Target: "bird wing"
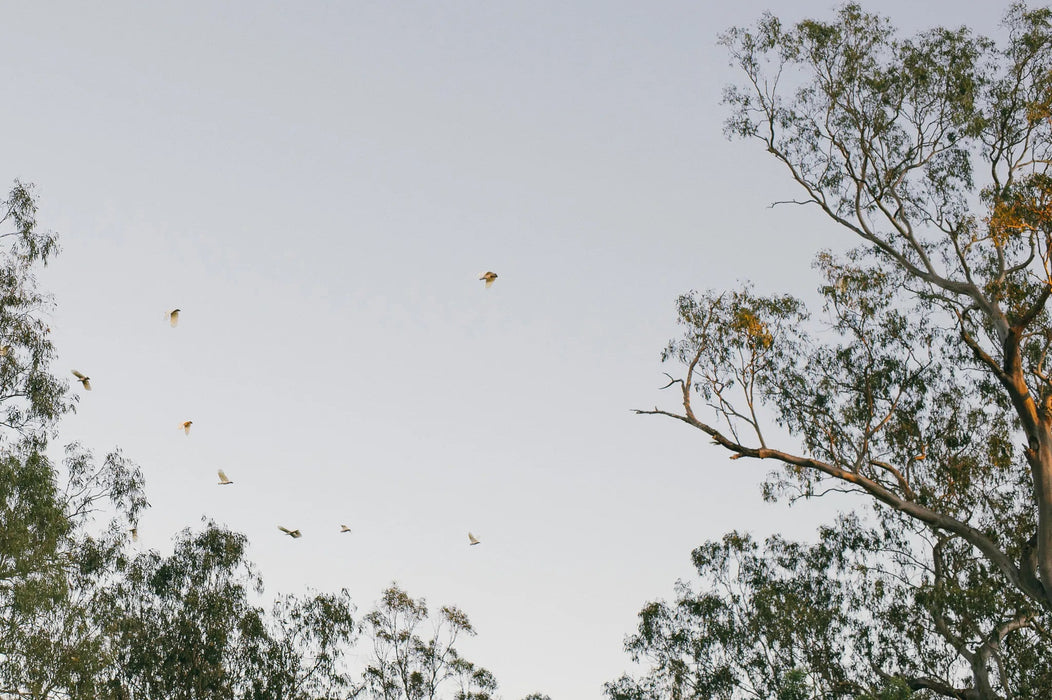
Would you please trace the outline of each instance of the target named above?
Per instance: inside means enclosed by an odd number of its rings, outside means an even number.
[[[469,536],[469,540],[470,544],[474,545],[475,544],[479,544],[480,542],[473,534],[469,532],[468,534]]]
[[[223,484],[231,483],[224,471],[220,468],[217,472],[220,479]]]
[[[88,378],[86,377],[81,380],[82,386],[83,384],[84,389],[90,391],[92,388]]]
[[[291,531],[286,528],[282,526],[278,526],[278,529],[287,534],[291,535],[293,531]]]
[[[487,278],[485,281],[485,285],[486,289],[491,287],[493,283],[495,278]]]
[[[72,369],[72,374],[76,377],[81,380],[87,379],[87,377],[80,372],[74,369],[73,371]]]
[[[178,324],[179,316],[179,310],[177,309],[169,312],[169,319],[171,327],[175,328]]]
[[[186,421],[181,424],[181,426],[184,431],[186,435],[189,435],[192,422],[193,421]]]

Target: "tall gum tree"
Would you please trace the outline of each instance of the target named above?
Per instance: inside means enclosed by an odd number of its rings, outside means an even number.
[[[685,369],[665,387],[679,389],[681,410],[639,410],[678,419],[708,435],[735,458],[757,459],[780,464],[765,486],[768,497],[805,498],[837,490],[863,494],[876,502],[871,524],[842,519],[817,546],[843,548],[826,566],[852,604],[869,606],[863,617],[843,622],[844,655],[864,663],[865,672],[845,670],[834,685],[814,683],[837,696],[874,697],[881,682],[940,698],[1052,697],[1052,374],[1049,367],[1052,321],[1047,309],[1052,281],[1052,10],[1015,4],[1005,14],[1000,42],[960,29],[937,28],[902,39],[888,20],[849,3],[829,22],[806,20],[790,28],[768,13],[754,27],[730,29],[721,39],[744,80],[726,91],[729,136],[759,141],[799,186],[799,197],[783,204],[818,208],[854,245],[841,254],[820,252],[815,265],[824,278],[822,311],[814,316],[793,296],[760,296],[751,289],[685,294],[678,300],[678,321],[686,331],[662,355]],[[772,446],[764,416],[771,416],[797,440],[795,446]],[[911,602],[908,610],[888,607],[887,585]],[[694,552],[703,581],[722,569]],[[775,568],[779,581],[792,579],[792,567]],[[635,653],[648,645],[642,624]],[[753,594],[721,599],[732,607]]]
[[[55,351],[45,317],[53,305],[50,295],[37,288],[35,276],[58,251],[57,237],[37,223],[37,202],[32,186],[16,180],[6,199],[0,201],[0,696],[25,698],[88,697],[95,692],[94,675],[106,663],[103,634],[92,618],[90,610],[99,580],[113,573],[129,531],[146,505],[141,471],[116,449],[100,460],[78,444],[69,444],[63,459],[55,463],[47,456],[48,443],[56,437],[59,419],[75,409],[76,397],[68,394],[68,383],[51,372]],[[109,515],[108,526],[95,521]]]

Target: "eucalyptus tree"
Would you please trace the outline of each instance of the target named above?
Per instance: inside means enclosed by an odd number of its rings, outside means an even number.
[[[260,622],[263,613],[252,603],[251,596],[262,592],[262,580],[246,556],[247,538],[209,522],[201,531],[184,530],[176,539],[174,551],[167,558],[152,550],[138,554],[126,564],[119,576],[100,599],[96,613],[107,631],[113,662],[108,670],[108,684],[132,698],[236,698],[251,684],[259,657],[243,654],[245,649],[258,646],[259,638],[266,638],[266,629]]]
[[[36,274],[58,250],[56,235],[38,226],[36,198],[30,185],[16,181],[7,198],[0,203],[0,522],[0,696],[43,698],[92,695],[95,673],[106,657],[99,653],[102,633],[89,614],[96,583],[115,571],[128,524],[133,524],[146,504],[140,470],[115,450],[100,461],[78,445],[68,445],[64,459],[54,463],[48,452],[59,418],[75,409],[76,398],[69,396],[67,383],[50,372],[55,353],[46,318],[54,302],[36,286]],[[110,519],[97,524],[100,516]]]
[[[357,642],[359,629],[354,619],[355,608],[346,589],[335,593],[309,593],[303,596],[286,595],[275,600],[269,616],[256,613],[242,620],[241,667],[252,672],[243,684],[245,689],[240,696],[250,700],[309,700],[315,698],[342,698],[354,695],[358,687],[349,664]]]
[[[95,601],[94,613],[105,633],[107,665],[98,669],[95,685],[114,697],[235,700],[311,700],[317,698],[346,698],[356,693],[359,686],[348,665],[359,634],[348,592],[279,596],[269,612],[257,603],[264,581],[247,556],[247,537],[207,521],[201,530],[184,529],[177,537],[172,555],[165,557],[151,550],[132,557]]]
[[[901,38],[888,19],[844,5],[832,21],[806,20],[789,28],[769,13],[751,28],[734,28],[721,37],[743,81],[726,91],[728,135],[758,142],[783,166],[800,193],[788,203],[817,209],[851,244],[817,255],[823,303],[815,314],[790,294],[761,295],[752,288],[684,294],[678,301],[678,320],[685,332],[665,349],[663,359],[683,366],[666,387],[677,391],[679,408],[638,411],[674,418],[710,437],[739,466],[755,459],[776,466],[764,487],[767,498],[807,498],[846,490],[872,502],[871,514],[837,520],[810,546],[772,540],[762,548],[741,538],[706,544],[694,553],[702,592],[680,591],[676,603],[647,606],[628,648],[653,664],[649,675],[608,685],[611,697],[781,698],[848,697],[1047,698],[1052,690],[1052,562],[1052,319],[1047,310],[1052,277],[1052,10],[1016,4],[1007,9],[999,41],[959,28],[937,28]],[[772,422],[792,437],[778,445]]]
[[[18,697],[53,698],[92,696],[99,692],[98,682],[111,662],[108,634],[95,612],[104,586],[121,575],[128,541],[127,522],[135,519],[145,504],[140,470],[115,451],[100,461],[78,445],[70,445],[60,470],[64,484],[60,491],[52,485],[53,473],[29,480],[24,496],[29,500],[49,502],[48,512],[53,521],[11,523],[16,532],[49,533],[55,538],[35,556],[23,549],[29,561],[21,579],[10,587],[9,605],[4,609],[0,675],[4,690]],[[22,462],[14,461],[20,472],[16,475],[0,474],[0,482],[10,475],[13,481],[23,480],[27,467],[45,469],[46,461],[39,456]],[[113,515],[105,528],[92,527],[91,518],[102,508]]]
[[[57,235],[42,228],[37,223],[37,204],[32,185],[16,181],[7,198],[0,202],[0,336],[0,444],[6,449],[39,450],[54,433],[56,421],[72,409],[74,400],[67,396],[68,386],[50,372],[50,363],[56,355],[45,316],[53,304],[51,297],[37,289],[35,275],[58,251]]]
[[[379,603],[364,619],[364,634],[372,642],[372,655],[363,673],[360,692],[376,700],[437,700],[442,697],[457,700],[492,700],[498,683],[489,671],[463,658],[454,645],[460,636],[475,636],[475,630],[464,612],[453,606],[442,606],[433,619],[424,599],[415,599],[396,585],[392,585],[385,590]]]

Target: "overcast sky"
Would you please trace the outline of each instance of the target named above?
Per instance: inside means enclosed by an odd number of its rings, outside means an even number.
[[[737,78],[716,36],[731,25],[753,23],[771,2],[554,2],[140,2],[8,2],[0,27],[4,60],[0,182],[37,182],[43,223],[60,233],[63,253],[40,278],[57,300],[52,326],[62,373],[76,368],[90,375],[94,389],[61,426],[61,437],[104,453],[117,445],[144,469],[151,508],[142,519],[140,546],[169,551],[173,534],[208,517],[247,534],[270,594],[348,588],[363,613],[392,580],[436,606],[454,602],[468,613],[479,635],[461,646],[466,657],[494,671],[506,700],[540,689],[558,700],[598,700],[601,686],[631,666],[621,647],[645,601],[670,595],[675,579],[690,576],[690,549],[732,529],[806,537],[838,504],[763,504],[757,486],[763,466],[735,461],[678,422],[630,414],[630,408],[675,407],[658,357],[675,328],[674,298],[689,289],[724,288],[750,278],[761,292],[787,291],[812,299],[819,279],[809,265],[817,249],[847,242],[812,212],[766,206],[795,193],[787,177],[757,145],[724,139],[720,89]],[[947,22],[994,33],[1006,3],[896,2],[868,3],[910,30]],[[809,1],[773,6],[787,20],[830,16],[836,3]],[[182,308],[180,327],[168,328],[165,311]],[[500,276],[490,290],[476,278],[488,269]],[[223,468],[236,485],[216,487],[216,468]],[[299,541],[281,535],[278,524],[303,530]],[[469,529],[483,542],[469,549]],[[193,419],[189,438],[178,426]]]

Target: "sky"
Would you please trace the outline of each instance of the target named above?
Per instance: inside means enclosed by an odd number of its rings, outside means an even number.
[[[22,2],[5,5],[1,182],[36,182],[42,224],[58,232],[63,252],[39,277],[57,301],[51,318],[60,374],[75,368],[91,376],[93,390],[60,426],[61,442],[78,441],[101,455],[116,447],[143,468],[151,507],[142,518],[139,547],[169,551],[175,534],[208,518],[246,534],[269,595],[347,588],[363,614],[392,581],[434,606],[456,604],[468,614],[479,635],[461,643],[463,655],[493,671],[507,700],[542,690],[557,700],[598,700],[603,685],[632,667],[622,645],[645,602],[671,595],[676,578],[690,578],[690,550],[731,530],[805,538],[846,503],[766,504],[759,493],[765,466],[728,458],[704,436],[673,420],[632,414],[632,408],[675,408],[659,353],[675,333],[675,298],[690,289],[723,289],[751,279],[759,290],[815,298],[814,253],[852,243],[811,211],[767,205],[795,194],[787,176],[756,144],[725,139],[720,91],[737,78],[717,35],[773,9],[786,21],[830,16],[837,3],[555,1],[505,2],[188,2]],[[952,21],[992,34],[1007,3],[905,2],[867,3],[909,31]],[[490,290],[477,277],[489,269],[500,275]],[[179,328],[169,328],[166,311],[181,308]],[[298,541],[281,535],[278,524],[304,532]],[[218,488],[219,467],[236,483]],[[483,544],[469,548],[469,529]]]

